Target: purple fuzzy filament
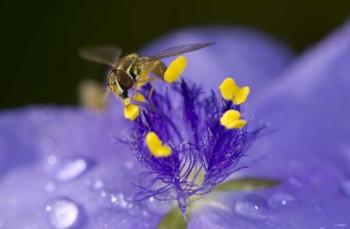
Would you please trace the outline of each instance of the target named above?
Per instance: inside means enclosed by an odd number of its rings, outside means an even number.
[[[259,133],[261,129],[250,131],[247,126],[240,129],[226,129],[220,123],[220,117],[227,111],[231,109],[240,111],[240,107],[224,100],[213,91],[208,96],[197,86],[183,80],[161,90],[165,93],[152,92],[152,97],[141,106],[141,114],[135,121],[130,131],[130,137],[125,140],[132,150],[137,159],[145,169],[137,183],[139,190],[134,196],[138,201],[153,197],[159,200],[177,200],[182,212],[186,211],[188,198],[196,194],[204,194],[209,192],[233,173],[243,167],[238,165],[241,158],[245,155],[248,148]],[[145,136],[150,130],[154,132],[172,148],[172,153],[169,157],[160,158],[153,156],[149,151],[145,143]],[[150,95],[152,86],[146,85],[141,92],[145,95]]]

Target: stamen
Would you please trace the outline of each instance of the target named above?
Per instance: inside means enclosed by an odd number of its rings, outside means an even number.
[[[222,97],[213,91],[208,94],[202,93],[202,89],[194,84],[188,84],[184,79],[158,92],[150,85],[141,88],[140,91],[136,90],[134,95],[124,100],[124,116],[130,120],[135,120],[128,136],[123,142],[127,142],[137,158],[146,169],[140,176],[138,184],[139,190],[134,196],[134,200],[144,200],[151,197],[161,200],[176,199],[179,207],[184,214],[188,206],[196,195],[203,195],[211,191],[231,174],[240,169],[238,163],[252,142],[260,132],[261,129],[242,128],[248,124],[240,112],[241,108],[237,105],[245,102],[250,91],[249,87],[239,87],[232,78],[227,78],[220,84],[220,90]],[[172,62],[164,74],[164,80],[169,83],[176,81],[186,66],[186,57],[179,57]],[[146,101],[145,105],[140,103]]]
[[[137,93],[133,96],[133,100],[139,102],[145,102],[146,101],[144,97],[141,93]]]
[[[248,86],[240,87],[237,85],[233,78],[229,77],[222,82],[219,88],[220,91],[222,96],[225,100],[231,100],[234,104],[238,105],[242,104],[246,101],[248,96],[250,92],[250,88]]]
[[[235,96],[233,97],[232,102],[237,105],[243,104],[247,99],[247,98],[250,93],[250,87],[246,86],[245,86],[243,87],[242,87],[237,91]]]
[[[227,111],[221,116],[220,121],[221,125],[228,129],[239,129],[245,126],[246,125],[246,121],[242,119],[240,119],[240,113],[237,111],[232,109]]]
[[[170,156],[172,152],[171,148],[167,145],[162,143],[162,142],[159,138],[155,132],[151,132],[147,133],[145,141],[146,141],[146,144],[151,154],[156,157],[166,157]]]
[[[123,101],[124,106],[127,106],[131,103],[131,99],[129,98],[125,98]]]
[[[130,120],[133,121],[139,116],[139,107],[137,105],[129,103],[130,104],[125,105],[124,108],[124,116],[125,118]]]
[[[238,87],[233,79],[234,78],[226,78],[221,84],[219,87],[219,89],[223,98],[226,100],[231,100],[234,96],[236,92],[238,89]]]
[[[187,65],[187,58],[183,56],[180,56],[175,59],[175,60],[171,62],[167,68],[167,69],[164,74],[164,81],[166,81],[168,83],[172,83],[178,79],[185,69]]]

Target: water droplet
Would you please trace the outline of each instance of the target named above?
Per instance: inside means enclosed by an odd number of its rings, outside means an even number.
[[[64,229],[73,227],[77,223],[79,216],[79,209],[77,205],[73,201],[66,199],[57,199],[52,201],[51,201],[45,208],[48,218],[48,220],[51,226],[57,229]]]
[[[75,158],[77,159],[71,159],[65,160],[56,172],[56,179],[60,181],[69,181],[77,178],[83,174],[86,171],[87,167],[87,163],[85,160],[80,158]]]
[[[269,208],[264,198],[255,194],[248,194],[236,202],[235,206],[235,210],[238,215],[249,219],[257,219],[266,218]]]
[[[134,206],[132,202],[126,198],[125,198],[123,194],[118,192],[110,192],[106,190],[103,189],[99,191],[99,200],[100,205],[106,208],[111,208],[111,209],[115,208],[127,210],[134,209]]]
[[[111,198],[111,202],[114,203],[118,200],[117,199],[115,195],[113,194],[112,193],[110,200]]]
[[[119,194],[111,194],[110,196],[110,200],[113,206],[117,206],[121,208],[128,208],[130,207],[130,203],[125,199],[123,194],[121,193],[117,193]]]
[[[275,192],[269,199],[269,204],[270,206],[281,207],[281,206],[284,207],[290,206],[295,204],[296,200],[295,197],[287,193],[283,192]]]

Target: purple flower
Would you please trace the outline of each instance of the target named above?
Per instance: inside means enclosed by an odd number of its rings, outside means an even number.
[[[211,191],[231,174],[241,169],[237,164],[261,129],[247,130],[246,121],[239,121],[240,126],[235,126],[230,129],[219,123],[220,119],[227,112],[239,113],[242,107],[224,99],[213,92],[205,96],[203,91],[196,84],[189,84],[185,80],[181,81],[163,89],[164,93],[160,93],[149,85],[145,86],[141,92],[145,95],[153,94],[141,107],[141,115],[134,121],[128,137],[120,141],[128,143],[135,156],[146,169],[142,174],[138,186],[141,190],[136,193],[136,199],[144,200],[152,197],[158,200],[177,200],[181,210],[185,215],[189,197],[196,195],[202,195]],[[151,134],[156,138],[160,138],[170,146],[167,151],[171,150],[171,153],[158,155],[146,146],[147,139]]]
[[[208,41],[217,41],[215,46],[189,55],[189,66],[184,74],[185,78],[202,86],[204,90],[217,88],[221,81],[232,74],[240,84],[251,85],[252,94],[243,113],[252,126],[258,127],[260,123],[269,123],[271,132],[261,136],[240,161],[240,166],[249,166],[226,179],[235,179],[241,177],[261,177],[281,180],[281,184],[268,189],[212,192],[194,204],[188,223],[188,228],[347,228],[350,224],[348,213],[350,209],[349,167],[350,161],[349,91],[350,57],[350,27],[348,23],[337,32],[293,62],[290,51],[282,45],[261,34],[241,29],[214,28],[187,30],[173,34],[157,42],[144,51],[158,50],[175,44]],[[134,158],[127,146],[116,141],[116,137],[130,137],[130,123],[121,118],[121,105],[111,99],[106,112],[96,113],[77,108],[33,107],[1,112],[0,120],[0,228],[156,228],[163,217],[173,206],[170,202],[158,201],[151,197],[145,201],[133,201],[129,197],[139,189],[133,185],[144,170]],[[196,126],[209,118],[186,118],[186,113],[193,112],[184,110],[184,119],[175,124],[182,132],[184,125]],[[185,136],[194,143],[206,135],[201,132],[199,136]],[[188,87],[195,93],[190,83],[173,86],[179,90]],[[170,143],[175,146],[181,141],[173,140],[176,136],[172,133],[168,135]],[[134,125],[141,129],[146,122],[140,119]],[[196,162],[207,161],[201,157],[193,157]]]

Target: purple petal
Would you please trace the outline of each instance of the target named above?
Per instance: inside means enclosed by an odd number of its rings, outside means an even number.
[[[4,228],[66,228],[92,228],[115,227],[120,224],[122,228],[139,228],[154,227],[162,215],[156,207],[147,208],[147,202],[142,205],[131,202],[127,199],[135,190],[131,182],[136,179],[139,168],[125,147],[117,143],[113,136],[123,134],[121,121],[117,122],[115,118],[107,113],[94,113],[72,108],[32,108],[3,112],[0,116],[0,126],[1,152],[6,160],[1,168],[0,211],[0,225]]]
[[[350,208],[350,202],[349,195],[344,188],[343,184],[344,175],[340,173],[338,169],[328,165],[324,162],[315,159],[313,165],[294,162],[294,168],[289,167],[286,169],[293,169],[293,175],[284,179],[282,185],[266,190],[252,192],[232,193],[221,194],[212,198],[212,202],[205,204],[205,207],[197,209],[191,219],[189,227],[191,229],[203,228],[203,225],[208,225],[208,228],[232,228],[233,224],[236,228],[289,228],[343,228],[347,228],[350,224],[350,218],[347,216]]]
[[[217,89],[222,80],[229,76],[233,76],[238,82],[252,87],[253,96],[267,85],[281,73],[292,59],[291,51],[283,44],[261,33],[249,29],[228,27],[206,27],[204,28],[192,28],[174,32],[166,36],[155,41],[145,48],[142,53],[151,55],[158,51],[169,47],[188,43],[211,42],[216,42],[213,46],[188,54],[189,58],[189,62],[188,67],[184,73],[184,77],[191,79],[194,82],[198,83],[206,89]]]
[[[260,140],[250,152],[250,158],[245,162],[251,167],[243,171],[241,175],[267,176],[281,179],[282,184],[272,189],[256,192],[252,194],[228,194],[217,199],[216,207],[199,210],[193,217],[189,229],[202,228],[206,225],[216,228],[232,228],[234,224],[238,228],[346,228],[350,226],[350,219],[348,213],[350,209],[349,167],[350,163],[350,125],[348,121],[350,114],[350,79],[350,22],[324,41],[312,49],[292,65],[279,80],[266,89],[266,94],[253,105],[257,108],[257,117],[262,117],[270,122],[272,130],[276,130]]]
[[[126,123],[120,120],[120,105],[112,105],[106,113],[93,113],[71,108],[31,108],[20,110],[3,112],[0,116],[0,203],[0,225],[5,228],[21,228],[25,227],[40,228],[54,227],[77,228],[154,228],[169,206],[161,203],[131,203],[127,198],[135,189],[130,183],[136,179],[139,168],[127,149],[115,141],[113,137],[123,133]],[[302,163],[292,161],[284,168],[285,159],[276,153],[271,153],[271,158],[267,167],[263,163],[257,164],[257,171],[267,170],[274,175],[281,171],[287,170],[296,171],[284,185],[269,192],[259,193],[261,197],[251,196],[239,196],[240,202],[234,197],[222,198],[229,207],[225,209],[209,208],[202,214],[195,214],[190,223],[190,228],[202,228],[206,226],[213,228],[231,228],[233,224],[241,228],[262,228],[270,225],[282,225],[295,215],[298,221],[293,224],[297,229],[305,218],[312,227],[317,220],[324,228],[350,223],[344,220],[345,210],[350,205],[344,194],[347,190],[346,185],[341,185],[345,175],[322,161],[314,161],[315,166]],[[190,42],[216,41],[217,45],[191,54],[189,66],[185,74],[194,81],[201,82],[208,88],[217,88],[221,79],[229,75],[238,76],[238,83],[251,85],[256,92],[263,93],[267,85],[274,80],[289,62],[291,58],[290,51],[283,46],[260,34],[242,29],[209,28],[202,30],[187,30],[162,41],[152,47],[155,49]],[[266,209],[257,215],[264,218],[271,208],[274,214],[264,223],[255,224],[254,219],[244,217],[244,211],[237,213],[236,205],[244,205],[244,201],[256,201]],[[276,125],[280,130],[281,115],[274,114],[263,116],[264,108],[259,116],[271,121],[280,120]],[[284,200],[292,203],[289,210],[281,210],[272,203],[277,200],[283,204]],[[270,111],[276,107],[261,100],[262,105],[266,104]],[[314,154],[310,153],[311,157],[304,159],[312,162]],[[344,199],[338,198],[338,191],[344,195]],[[281,102],[282,107],[289,112],[288,107]],[[320,216],[314,211],[324,211]],[[251,165],[251,170],[255,170],[255,165]],[[285,139],[277,140],[287,143]],[[288,149],[295,147],[289,144]],[[270,140],[271,145],[276,140]],[[295,144],[295,139],[290,142]]]
[[[100,228],[105,227],[138,228],[154,227],[169,206],[158,203],[149,204],[145,203],[141,206],[128,202],[127,197],[133,193],[134,188],[131,184],[136,178],[139,168],[131,158],[128,150],[114,141],[114,136],[122,135],[128,124],[121,120],[121,106],[116,102],[112,102],[106,113],[92,113],[72,108],[31,108],[2,112],[0,116],[0,174],[1,184],[0,197],[1,201],[0,214],[0,225],[5,228],[37,227],[41,228],[54,227]],[[218,29],[210,29],[180,32],[176,37],[182,42],[191,41],[180,34],[187,34],[192,40],[196,37],[205,40],[214,40],[220,44],[211,50],[203,50],[200,56],[207,59],[201,59],[194,53],[190,66],[194,67],[189,69],[187,74],[200,76],[193,79],[207,79],[207,85],[215,83],[216,88],[220,79],[212,76],[224,77],[229,74],[244,75],[252,81],[255,75],[264,73],[265,79],[279,73],[291,58],[290,52],[281,45],[275,44],[269,39],[257,33],[240,29]],[[227,46],[234,47],[230,52],[226,51]],[[169,46],[164,42],[157,47]],[[207,65],[207,69],[199,68]],[[214,36],[208,34],[215,32]],[[173,39],[174,44],[179,43]],[[198,71],[204,75],[198,75]]]
[[[251,107],[256,107],[257,117],[262,117],[271,123],[271,129],[277,130],[263,139],[255,147],[257,156],[266,157],[262,161],[261,166],[267,168],[273,163],[277,167],[269,172],[275,175],[280,174],[280,170],[289,171],[284,168],[286,161],[299,160],[303,158],[320,158],[343,170],[349,171],[350,157],[350,124],[348,120],[350,116],[350,77],[350,39],[350,22],[342,28],[303,56],[289,68],[281,79],[266,90],[266,94]]]

